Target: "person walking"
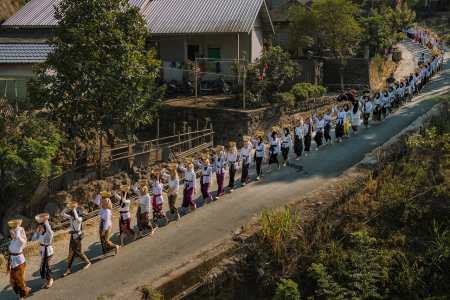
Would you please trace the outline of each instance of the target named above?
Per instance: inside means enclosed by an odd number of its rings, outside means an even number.
[[[297,116],[295,117],[296,121],[296,126],[295,126],[293,131],[294,139],[294,151],[296,155],[296,156],[295,160],[299,160],[302,154],[303,148],[303,120],[302,116]]]
[[[227,155],[227,158],[226,162],[227,166],[229,169],[229,183],[228,185],[230,189],[229,192],[231,193],[234,191],[235,187],[235,176],[237,168],[237,161],[238,157],[237,156],[237,152],[236,143],[234,142],[230,142],[229,145],[229,151]]]
[[[53,283],[53,273],[51,269],[50,262],[53,256],[53,251],[52,242],[54,233],[48,221],[50,215],[45,213],[35,216],[35,219],[39,224],[36,231],[32,237],[32,241],[40,241],[39,255],[41,259],[40,270],[40,275],[42,279],[46,279],[48,281],[41,287],[46,288],[50,288]]]
[[[150,207],[150,198],[148,189],[147,184],[147,179],[141,179],[134,185],[133,190],[138,196],[139,205],[136,213],[137,223],[139,230],[139,238],[143,237],[143,229],[150,229],[150,235],[153,235],[153,227],[149,221]]]
[[[196,175],[194,171],[194,167],[193,163],[195,159],[190,157],[185,159],[186,169],[181,162],[179,168],[185,175],[184,179],[185,179],[184,185],[183,196],[183,200],[182,207],[187,208],[186,214],[191,212],[191,207],[192,205],[195,212],[197,206],[193,200],[193,194],[197,194],[196,187]]]
[[[178,166],[178,164],[176,163],[172,163],[168,165],[169,173],[168,175],[163,168],[162,175],[163,177],[168,180],[168,186],[169,188],[167,192],[168,199],[169,203],[169,207],[171,215],[171,219],[168,221],[172,221],[175,220],[175,215],[177,220],[181,217],[180,216],[178,210],[176,206],[176,201],[178,196],[179,188],[179,179],[177,170]]]
[[[256,163],[256,170],[257,176],[256,180],[258,180],[262,177],[263,177],[262,165],[263,161],[266,162],[265,144],[262,141],[263,132],[257,132],[256,135],[257,136],[257,140],[255,140],[252,136],[250,141],[254,144],[255,148],[254,160]]]
[[[65,273],[63,273],[62,277],[68,276],[71,272],[70,270],[76,256],[80,257],[85,263],[84,269],[89,268],[91,264],[82,250],[82,239],[84,238],[84,234],[82,232],[82,226],[83,216],[82,212],[78,208],[78,204],[75,202],[70,202],[66,206],[61,213],[61,216],[65,218],[70,220],[70,229],[69,234],[70,236],[69,253],[67,261],[68,263],[67,269]]]
[[[114,193],[114,197],[119,201],[119,220],[120,244],[121,248],[124,244],[124,236],[132,237],[132,241],[136,241],[137,235],[131,227],[131,220],[130,207],[131,201],[126,198],[131,187],[127,185],[122,185],[119,190]],[[120,194],[119,196],[118,191]]]
[[[225,175],[226,159],[224,151],[224,147],[220,145],[218,145],[216,151],[216,157],[214,160],[213,166],[213,170],[216,174],[216,180],[218,185],[218,189],[217,193],[216,200],[220,198],[224,193],[224,183]]]
[[[315,152],[316,151],[323,147],[323,141],[324,125],[325,123],[323,118],[323,114],[316,115],[318,114],[316,112],[313,117],[315,119],[316,123],[316,133],[314,139],[315,143],[316,141],[317,147],[315,148]]]
[[[244,186],[250,181],[249,176],[249,169],[251,160],[250,158],[250,154],[253,147],[252,143],[250,141],[250,137],[248,136],[244,136],[243,138],[244,142],[243,149],[242,147],[238,165],[242,160],[242,169],[241,180],[242,186]]]
[[[152,199],[153,215],[154,229],[160,228],[158,224],[159,219],[165,219],[164,225],[168,224],[169,220],[163,211],[163,206],[164,200],[163,202],[162,192],[164,188],[160,180],[162,171],[162,168],[157,167],[152,169],[152,175],[154,176],[154,180],[152,186],[152,194],[153,196]]]
[[[9,232],[11,237],[9,248],[9,252],[7,264],[7,268],[6,272],[10,277],[10,283],[15,293],[19,295],[19,300],[23,300],[24,296],[25,298],[32,289],[26,286],[24,274],[25,275],[26,260],[23,254],[23,249],[27,243],[27,239],[25,231],[23,227],[21,227],[22,219],[18,219],[7,222],[11,229]]]
[[[283,166],[286,166],[286,163],[290,161],[289,156],[289,152],[291,148],[292,142],[292,138],[289,131],[289,126],[284,124],[283,129],[283,131],[280,127],[279,131],[282,138],[281,141],[281,151],[283,158]]]
[[[111,197],[111,192],[102,191],[95,199],[95,204],[100,207],[100,211],[99,232],[102,251],[103,256],[100,258],[103,259],[107,257],[109,251],[114,249],[117,255],[120,246],[116,245],[109,240],[112,226],[111,220],[112,210],[112,205],[111,201],[109,197]]]
[[[201,189],[202,197],[203,195],[204,204],[208,204],[207,198],[211,199],[210,200],[210,204],[213,201],[212,196],[209,191],[212,181],[212,167],[210,166],[209,155],[205,152],[196,162],[197,166],[201,169],[202,175],[200,179]],[[202,163],[200,163],[200,160],[202,160]]]
[[[304,146],[305,156],[309,156],[308,155],[311,149],[311,145],[313,126],[313,122],[311,117],[310,117],[306,119],[305,120],[303,127],[303,136]]]
[[[281,154],[280,149],[280,141],[277,137],[277,133],[279,129],[279,127],[272,127],[272,132],[269,133],[268,136],[270,144],[269,153],[269,170],[266,172],[270,173],[271,171],[271,164],[276,163],[278,167],[277,166],[277,170],[280,170],[280,165],[278,161],[278,156]]]

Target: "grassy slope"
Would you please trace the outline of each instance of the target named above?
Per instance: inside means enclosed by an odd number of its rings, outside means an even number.
[[[0,0],[0,24],[7,20],[9,18],[28,2],[30,1],[28,0]]]
[[[450,44],[450,12],[446,12],[448,13],[436,13],[432,14],[429,18],[421,19],[417,20],[418,25],[423,27],[425,28],[429,28],[435,32],[448,44]]]

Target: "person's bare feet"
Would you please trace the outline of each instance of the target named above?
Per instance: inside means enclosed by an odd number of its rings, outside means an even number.
[[[121,242],[120,247],[123,247],[125,245],[122,243]]]
[[[319,149],[320,148],[315,148],[315,151],[318,151]]]
[[[149,234],[152,235],[154,234],[154,229],[152,229]]]
[[[333,143],[330,139],[330,145],[334,144]]]
[[[89,268],[91,265],[90,261],[89,263],[88,261],[85,266],[83,268],[84,270]]]
[[[175,219],[174,215],[172,215],[169,221],[174,221]]]
[[[66,272],[62,274],[62,277],[65,277],[71,273],[70,270],[67,270]]]
[[[260,178],[259,175],[256,179],[257,182]]]
[[[284,168],[286,165],[286,161],[283,165]]]
[[[234,190],[235,189],[230,189],[229,193],[232,193]]]
[[[47,283],[46,287],[47,289],[51,287],[53,283],[53,279],[51,278]]]
[[[295,160],[299,160],[300,158],[298,155],[295,159]]]
[[[177,213],[177,220],[180,219],[180,216],[178,212]]]
[[[265,172],[269,173],[271,172],[271,169],[270,169]]]
[[[119,249],[119,247],[120,246],[116,245],[115,254],[117,254]]]
[[[104,253],[100,259],[102,260],[105,259],[108,255],[106,252],[105,255]]]
[[[166,216],[164,225],[167,225],[169,222],[169,220]]]
[[[281,166],[279,165],[278,164],[277,170],[280,170]]]

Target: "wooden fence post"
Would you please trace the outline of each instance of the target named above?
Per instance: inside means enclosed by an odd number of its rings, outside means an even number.
[[[213,146],[214,146],[213,135],[213,125],[211,122],[210,127],[210,133],[211,139],[210,140]]]
[[[198,134],[199,128],[199,121],[200,120],[196,119],[196,131],[197,131],[196,135],[198,138],[199,132]],[[200,142],[197,138],[194,143],[194,147],[199,145],[200,143]]]
[[[177,124],[173,123],[173,140],[174,144],[175,142],[176,136],[175,138],[176,134],[176,125]]]
[[[17,80],[14,81],[15,91],[15,106],[16,114],[18,114],[18,99],[17,84]]]
[[[192,141],[191,126],[188,126],[188,150],[192,149]]]
[[[180,155],[182,151],[181,140],[181,135],[179,130],[178,135],[178,145],[179,153]]]
[[[159,123],[159,118],[157,118],[157,134],[156,141],[156,145],[158,145],[159,141],[158,142],[159,138],[159,129],[160,131],[159,126],[160,128]]]

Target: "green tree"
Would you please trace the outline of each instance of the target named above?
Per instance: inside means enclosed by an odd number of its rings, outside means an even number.
[[[388,6],[382,6],[380,10],[380,15],[384,17],[388,23],[388,24],[392,31],[391,33],[393,37],[398,39],[396,35],[398,31],[405,30],[409,28],[413,23],[416,17],[416,13],[410,9],[405,2],[403,5],[395,7],[395,9]],[[403,38],[397,41],[397,42],[403,39]]]
[[[124,126],[130,141],[133,131],[142,125],[151,123],[156,115],[164,90],[163,88],[155,88],[155,79],[157,78],[161,62],[155,59],[156,51],[145,51],[145,39],[151,35],[138,8],[131,8],[127,0],[63,0],[56,9],[55,15],[58,25],[53,31],[54,36],[48,42],[55,48],[45,62],[38,64],[35,68],[36,79],[31,79],[28,84],[29,94],[34,104],[47,109],[51,119],[59,122],[63,131],[71,140],[78,138],[83,141],[93,140],[109,130],[114,123]],[[100,138],[100,158],[102,150],[102,138]]]
[[[358,12],[358,7],[348,0],[326,0],[314,2],[310,11],[300,9],[298,6],[291,9],[288,15],[292,22],[290,31],[291,43],[295,45],[300,45],[305,43],[305,41],[317,40],[321,41],[323,47],[330,49],[336,60],[339,66],[339,68],[342,90],[344,87],[344,71],[349,51],[357,42],[360,36],[361,30],[358,23],[355,18]],[[304,32],[293,34],[295,30]]]
[[[308,47],[314,45],[315,39],[319,34],[315,25],[315,16],[303,5],[299,4],[295,4],[289,8],[287,15],[287,19],[291,21],[289,25],[289,31],[290,43],[293,48],[304,47]]]
[[[23,197],[33,195],[40,181],[53,174],[60,171],[60,167],[53,162],[58,152],[59,147],[62,141],[62,137],[58,129],[52,124],[45,119],[38,118],[30,113],[26,115],[18,115],[8,128],[14,133],[9,135],[6,139],[2,140],[2,150],[7,150],[2,153],[1,162],[6,171],[10,171],[12,176],[7,177],[6,184],[19,195]],[[2,173],[2,180],[5,178]]]
[[[386,20],[383,16],[376,16],[368,18],[360,18],[359,22],[362,32],[360,46],[367,46],[378,53],[385,46],[387,46],[391,39],[391,29],[388,24]]]

